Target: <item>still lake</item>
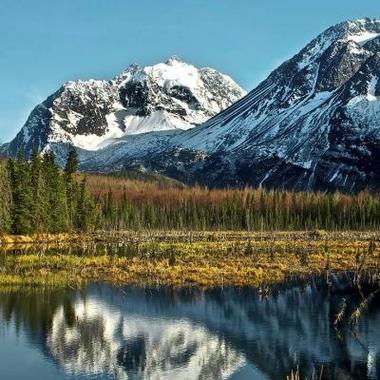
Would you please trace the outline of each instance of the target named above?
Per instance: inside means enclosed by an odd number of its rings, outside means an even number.
[[[347,317],[358,303],[359,297],[352,284],[352,275],[331,276],[332,285],[328,288],[324,277],[314,278],[307,283],[291,282],[277,286],[267,295],[255,289],[230,287],[222,289],[187,289],[128,287],[115,287],[104,284],[91,284],[80,290],[4,290],[0,292],[0,378],[8,380],[95,379],[285,379],[292,369],[299,367],[302,377],[311,376],[314,369],[319,373],[323,365],[323,379],[380,379],[380,300],[377,296],[353,329],[345,322],[338,330],[333,327],[333,321],[344,298],[347,303]]]

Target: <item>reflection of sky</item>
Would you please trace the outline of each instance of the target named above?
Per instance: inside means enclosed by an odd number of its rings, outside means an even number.
[[[43,353],[35,347],[28,343],[29,337],[24,334],[28,331],[22,329],[17,332],[13,323],[5,326],[0,318],[0,378],[6,380],[20,380],[22,379],[35,380],[39,379],[43,380],[54,379],[59,380],[65,378],[61,370],[56,367],[53,362],[43,355]]]

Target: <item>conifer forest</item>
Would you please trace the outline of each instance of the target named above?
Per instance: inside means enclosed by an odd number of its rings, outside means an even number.
[[[81,232],[154,229],[207,230],[244,230],[249,231],[272,230],[311,230],[315,229],[338,230],[376,230],[380,225],[380,200],[377,195],[365,192],[349,195],[338,193],[304,192],[264,189],[209,189],[197,186],[185,186],[177,182],[164,179],[150,180],[136,176],[84,174],[78,172],[78,162],[75,150],[70,150],[65,166],[62,170],[56,163],[54,155],[51,151],[43,155],[33,154],[28,161],[21,154],[14,160],[10,159],[0,163],[0,230],[2,234],[9,233],[23,235],[37,233],[57,233],[75,231]]]

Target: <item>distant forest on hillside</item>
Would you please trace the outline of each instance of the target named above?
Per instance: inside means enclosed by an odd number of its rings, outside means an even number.
[[[353,195],[258,189],[209,189],[196,186],[187,187],[173,180],[163,178],[158,175],[144,176],[135,175],[130,178],[120,175],[96,175],[77,172],[78,162],[76,153],[74,149],[68,153],[66,166],[63,170],[58,167],[53,153],[49,152],[42,155],[34,153],[28,161],[20,154],[18,158],[0,162],[0,234],[26,234],[71,232],[90,232],[98,230],[113,231],[131,229],[241,230],[311,230],[315,229],[346,230],[377,229],[380,225],[380,199],[375,195],[364,192]]]

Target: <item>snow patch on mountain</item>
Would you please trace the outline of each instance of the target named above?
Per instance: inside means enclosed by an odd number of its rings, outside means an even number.
[[[376,90],[378,82],[378,76],[373,76],[369,83],[368,88],[368,93],[364,95],[360,95],[352,98],[348,103],[346,107],[346,111],[348,116],[355,122],[355,125],[360,127],[360,129],[369,131],[370,130],[380,136],[380,130],[379,126],[380,120],[380,96],[376,96]]]
[[[297,64],[299,71],[307,67],[314,62],[330,47],[334,40],[331,36],[322,36],[317,39],[312,44],[302,56],[301,60]]]
[[[155,82],[157,84],[162,87],[169,88],[180,85],[196,89],[201,85],[199,71],[193,66],[183,62],[179,57],[173,56],[166,63],[162,63],[152,66],[148,66],[137,71],[137,73],[130,77],[125,81],[121,83],[121,86],[127,82],[133,80],[143,81],[148,77],[152,78]]]
[[[375,33],[366,31],[366,32],[361,33],[356,35],[352,35],[347,38],[352,41],[353,41],[362,46],[363,46],[368,42],[374,39],[379,36],[380,36],[380,33]]]

